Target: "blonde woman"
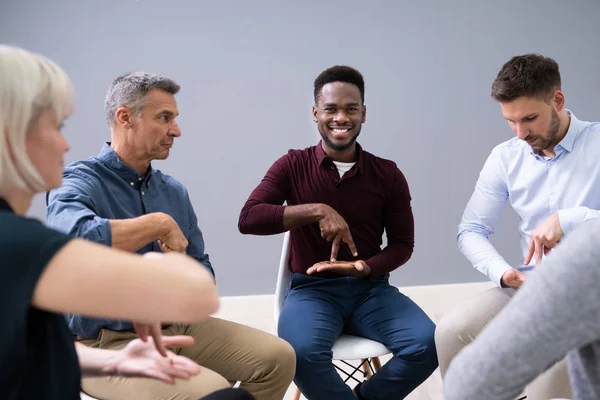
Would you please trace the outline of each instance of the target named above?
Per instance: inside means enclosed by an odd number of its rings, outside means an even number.
[[[149,332],[140,333],[145,340],[135,340],[122,350],[115,351],[94,349],[74,343],[62,313],[75,313],[84,315],[137,321],[144,327],[160,321],[194,322],[205,318],[218,308],[218,297],[213,279],[209,272],[193,259],[177,252],[154,257],[143,257],[67,236],[25,216],[34,195],[61,186],[64,155],[70,148],[61,132],[61,126],[74,107],[71,83],[63,70],[50,60],[22,49],[0,45],[0,194],[0,392],[5,399],[80,399],[80,376],[118,375],[155,378],[169,383],[198,374],[201,368],[190,360],[165,351],[163,347],[183,347],[191,344],[194,339],[184,336],[146,338]]]

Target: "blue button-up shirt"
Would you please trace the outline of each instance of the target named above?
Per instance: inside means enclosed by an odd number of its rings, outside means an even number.
[[[205,251],[204,240],[186,188],[178,181],[156,169],[151,169],[144,177],[122,162],[108,143],[103,146],[99,155],[82,161],[75,162],[66,167],[62,186],[50,192],[47,197],[47,225],[62,232],[109,246],[113,245],[109,219],[128,219],[155,212],[162,212],[171,216],[177,223],[189,243],[187,254],[200,262],[214,274],[209,258]],[[120,330],[133,328],[131,322],[88,318],[75,315],[67,315],[68,324],[74,335],[87,338],[96,338],[101,328]],[[153,242],[136,251],[141,254],[152,251],[161,251],[157,242]]]
[[[568,109],[571,119],[567,134],[555,148],[555,157],[547,157],[535,153],[527,143],[515,137],[494,148],[482,169],[473,194],[463,214],[458,233],[458,244],[461,251],[477,269],[499,285],[502,275],[511,267],[489,242],[488,238],[495,230],[498,217],[507,199],[520,218],[519,231],[523,257],[527,252],[530,233],[550,216],[557,211],[562,230],[566,236],[576,227],[588,219],[600,217],[600,140],[600,123],[580,121]]]

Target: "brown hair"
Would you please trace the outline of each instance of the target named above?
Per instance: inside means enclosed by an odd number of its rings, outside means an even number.
[[[535,97],[540,99],[547,100],[553,95],[555,91],[561,89],[561,79],[558,65],[556,61],[550,58],[537,54],[526,54],[511,58],[508,62],[504,64],[492,85],[491,97],[500,102],[510,102],[522,96]]]

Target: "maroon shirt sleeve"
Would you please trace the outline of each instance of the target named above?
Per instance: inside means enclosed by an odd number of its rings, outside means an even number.
[[[406,263],[410,258],[413,252],[414,246],[414,219],[411,207],[411,198],[407,182],[400,170],[396,168],[393,181],[390,185],[386,198],[386,202],[384,210],[384,218],[385,230],[387,238],[387,246],[380,252],[365,261],[371,269],[371,275],[376,276],[381,275],[392,271]]]
[[[243,234],[266,235],[278,234],[284,232],[283,217],[285,207],[282,205],[288,196],[290,177],[289,179],[290,163],[288,156],[284,155],[272,165],[259,185],[253,190],[241,211],[238,223],[238,229]]]

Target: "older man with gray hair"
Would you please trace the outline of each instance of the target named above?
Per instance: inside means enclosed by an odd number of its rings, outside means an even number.
[[[214,275],[195,213],[186,188],[173,178],[152,167],[152,160],[167,159],[176,138],[182,135],[176,120],[178,112],[175,96],[181,88],[176,82],[162,75],[137,72],[120,76],[112,83],[105,100],[106,117],[111,129],[112,142],[105,143],[97,156],[70,164],[64,171],[63,186],[50,192],[47,198],[47,221],[49,226],[70,234],[126,251],[139,253],[175,251],[185,253],[199,261]],[[188,348],[177,349],[177,353],[192,359],[205,368],[199,375],[172,385],[150,380],[120,377],[84,379],[82,383],[84,391],[93,396],[105,399],[197,399],[229,385],[229,381],[237,381],[258,399],[282,399],[295,374],[295,356],[290,344],[274,336],[245,326],[214,318],[193,325],[163,324],[169,321],[113,321],[68,314],[69,327],[80,342],[91,347],[107,349],[120,349],[139,335],[144,340],[149,334],[158,339],[163,335],[189,335],[195,337],[195,344]],[[156,346],[165,354],[164,348],[160,342]]]

